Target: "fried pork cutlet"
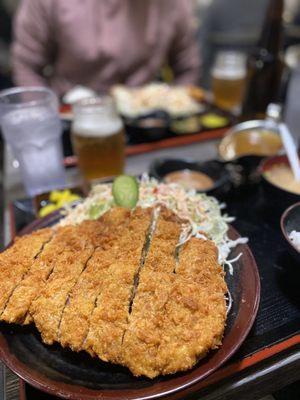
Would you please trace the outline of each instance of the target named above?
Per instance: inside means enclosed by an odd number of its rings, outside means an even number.
[[[41,293],[33,302],[30,308],[30,312],[38,329],[40,332],[45,343],[51,344],[55,341],[58,341],[61,318],[65,307],[69,299],[69,294],[77,282],[81,274],[85,269],[96,248],[110,241],[110,233],[116,225],[118,225],[127,214],[127,210],[116,209],[108,212],[103,218],[98,221],[85,221],[77,226],[69,226],[65,228],[70,230],[67,232],[64,251],[57,258],[52,272]],[[74,329],[74,324],[69,328]]]
[[[108,269],[103,277],[103,282],[101,290],[97,298],[96,305],[90,319],[90,328],[84,346],[87,351],[95,353],[100,358],[105,361],[119,362],[122,343],[123,338],[129,316],[130,304],[134,286],[135,279],[143,263],[143,250],[147,241],[146,237],[150,230],[151,218],[151,209],[144,210],[137,208],[132,214],[128,225],[120,237],[118,251],[116,255],[115,261]]]
[[[126,366],[137,376],[144,375],[151,378],[189,369],[211,349],[217,348],[221,343],[226,317],[225,293],[226,287],[222,270],[218,263],[217,247],[211,241],[193,238],[177,249],[183,222],[168,210],[162,207],[159,214],[152,208],[129,211],[118,208],[113,208],[96,221],[86,221],[76,226],[68,226],[39,231],[29,236],[18,239],[14,245],[0,256],[0,305],[2,309],[2,319],[9,322],[28,323],[32,318],[42,336],[44,342],[50,344],[56,341],[77,351],[85,350],[101,359]]]
[[[33,234],[24,236],[16,239],[15,243],[13,245],[0,255],[0,314],[2,314],[15,289],[22,280],[36,259],[42,251],[46,243],[51,239],[52,233],[52,229],[44,229],[33,233]],[[3,319],[1,315],[0,319]]]
[[[57,340],[57,336],[61,315],[66,302],[68,294],[75,282],[77,278],[84,268],[94,249],[92,242],[85,233],[81,226],[80,232],[78,227],[69,226],[67,237],[68,239],[65,243],[65,247],[63,252],[57,256],[53,269],[44,287],[39,295],[32,303],[29,310],[35,324],[40,332],[45,343],[50,344]]]
[[[31,303],[34,300],[40,289],[47,279],[53,268],[57,256],[64,251],[66,235],[69,231],[65,228],[52,232],[51,240],[44,245],[43,251],[38,254],[27,273],[15,288],[1,317],[4,321],[12,323],[24,323]],[[30,322],[30,317],[29,315],[26,323]]]
[[[154,272],[150,270],[143,270],[141,274],[139,284],[133,305],[132,310],[124,337],[121,352],[121,363],[129,368],[133,374],[137,376],[144,375],[151,378],[157,376],[162,368],[158,364],[157,360],[158,352],[164,330],[166,315],[165,307],[170,295],[171,288],[175,277],[175,273]]]
[[[70,230],[73,231],[73,227],[68,226],[44,231],[48,236],[49,233],[49,240],[44,244],[42,249],[34,259],[27,272],[15,287],[11,295],[3,313],[0,318],[6,322],[27,324],[33,321],[28,311],[30,306],[45,285],[56,264],[58,259],[61,255],[68,247],[70,242],[69,237]],[[93,245],[97,246],[99,239],[103,245],[110,240],[112,228],[116,228],[120,224],[128,219],[129,212],[121,208],[115,208],[107,213],[98,221],[89,221],[85,222],[85,230],[88,234],[90,229],[89,238],[94,241]],[[1,254],[10,258],[10,252],[14,249],[11,247],[6,252]],[[28,240],[32,243],[35,239],[35,233],[32,239]],[[17,243],[26,238],[17,239]],[[43,231],[37,231],[42,233]]]
[[[174,272],[176,267],[175,250],[180,238],[181,226],[177,218],[174,218],[174,214],[163,207],[158,217],[156,224],[156,228],[152,235],[150,247],[146,256],[145,263],[140,273],[138,286],[127,328],[124,336],[122,348],[122,363],[138,374],[155,375],[158,367],[156,361],[158,346],[161,340],[163,323],[165,316],[165,304],[168,298],[174,276]],[[136,364],[138,368],[145,364],[145,370],[134,369]]]
[[[224,296],[226,289],[221,269],[217,261],[216,247],[211,242],[192,238],[181,250],[179,254],[179,264],[175,269],[175,259],[171,272],[162,268],[156,272],[147,261],[140,275],[139,285],[132,309],[128,327],[125,334],[122,348],[123,364],[129,367],[134,375],[145,375],[152,378],[160,374],[172,373],[190,368],[211,349],[220,345],[225,323],[226,313],[226,308]],[[157,261],[160,265],[164,265],[163,251]],[[155,243],[155,235],[152,243]],[[149,251],[151,253],[151,245]]]
[[[188,279],[177,276],[171,289],[169,300],[165,305],[166,315],[165,324],[163,328],[162,340],[159,346],[156,362],[162,368],[156,373],[164,375],[180,371],[184,371],[193,367],[199,359],[203,358],[210,349],[214,349],[220,346],[224,330],[226,315],[226,306],[224,296],[225,294],[224,285],[221,284],[217,289],[215,285],[201,286],[190,278]],[[215,279],[218,280],[218,275],[215,275]]]
[[[59,334],[59,340],[62,345],[70,347],[77,352],[83,348],[83,343],[88,333],[90,317],[95,306],[95,302],[104,284],[104,276],[107,270],[115,261],[118,257],[119,249],[120,245],[119,238],[129,221],[130,212],[124,209],[115,208],[104,215],[101,219],[103,226],[102,230],[103,234],[99,241],[94,253],[88,262],[86,267],[80,276],[77,282],[69,294],[68,301],[62,315]]]
[[[151,245],[147,254],[144,269],[148,269],[155,272],[159,271],[172,273],[175,268],[175,263],[176,247],[179,242],[181,227],[178,219],[167,209],[163,208],[159,214],[157,219],[155,232],[153,234],[151,240]]]

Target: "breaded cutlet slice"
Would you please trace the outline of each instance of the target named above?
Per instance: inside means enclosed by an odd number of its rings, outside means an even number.
[[[123,209],[114,208],[106,214],[100,219],[105,227],[105,234],[102,239],[98,242],[98,246],[90,260],[88,261],[87,266],[80,276],[77,282],[69,294],[68,301],[62,315],[59,334],[59,341],[64,347],[69,346],[72,350],[77,351],[81,350],[89,328],[89,320],[95,305],[95,301],[103,286],[105,272],[117,258],[119,246],[119,238],[129,221],[130,211]]]
[[[158,364],[163,366],[161,374],[168,374],[186,370],[194,366],[198,360],[206,355],[209,350],[220,347],[226,323],[226,308],[225,295],[227,291],[223,270],[218,262],[218,251],[214,243],[208,240],[192,238],[181,247],[179,255],[179,263],[176,269],[176,279],[171,289],[169,300],[166,304],[166,317],[162,341],[159,347],[157,359]]]
[[[162,340],[157,353],[156,362],[161,367],[159,373],[165,375],[187,370],[193,367],[199,359],[203,358],[209,350],[214,349],[220,346],[225,326],[226,316],[225,292],[223,282],[221,282],[218,288],[214,285],[200,285],[191,278],[184,278],[177,275],[174,283],[170,292],[169,299],[165,306],[165,324],[163,328]],[[218,282],[219,277],[217,274],[215,277]]]
[[[188,241],[184,244],[180,250],[180,262],[176,268],[176,273],[183,276],[190,277],[194,277],[198,282],[203,281],[207,278],[215,278],[215,274],[212,274],[211,269],[213,269],[213,271],[218,270],[220,274],[220,279],[224,278],[223,277],[223,270],[218,263],[218,250],[216,246],[213,242],[209,240],[199,239],[193,237]]]
[[[41,293],[34,301],[30,308],[30,312],[38,329],[42,336],[43,341],[48,344],[52,344],[55,341],[59,341],[60,325],[64,309],[68,302],[69,298],[69,294],[77,282],[81,274],[85,269],[96,248],[110,242],[111,236],[111,231],[127,216],[128,211],[120,208],[116,208],[109,211],[102,217],[98,220],[92,221],[85,221],[76,226],[66,226],[69,230],[66,236],[66,241],[64,250],[57,259],[55,263],[54,268]]]
[[[143,270],[148,269],[157,272],[167,272],[172,273],[175,268],[175,259],[176,247],[179,241],[181,230],[181,225],[175,214],[165,208],[162,208],[158,216],[155,229],[152,236],[150,246],[146,258]]]
[[[104,361],[119,362],[122,342],[127,323],[129,316],[130,303],[134,287],[135,280],[143,261],[143,250],[147,241],[147,235],[150,228],[152,216],[152,209],[145,210],[138,208],[132,213],[128,226],[123,232],[119,239],[119,250],[116,256],[115,261],[108,269],[103,277],[103,285],[96,302],[96,306],[90,318],[90,328],[84,345],[84,349],[95,354]]]
[[[16,286],[8,302],[5,310],[2,315],[2,319],[7,322],[12,322],[17,323],[28,324],[33,321],[28,311],[32,302],[40,293],[53,269],[60,254],[64,252],[69,242],[68,235],[69,231],[74,229],[67,227],[56,227],[53,231],[51,239],[45,243],[43,249],[34,260],[23,280]],[[85,229],[88,233],[88,228],[91,231],[90,236],[94,241],[96,245],[99,238],[104,243],[104,232],[108,237],[110,234],[110,225],[118,226],[121,220],[125,218],[128,214],[126,210],[119,208],[114,208],[113,212],[107,213],[107,215],[98,221],[85,221]]]
[[[31,304],[29,311],[37,328],[41,334],[43,341],[48,344],[51,344],[58,339],[58,331],[62,313],[68,297],[68,294],[76,282],[80,274],[85,267],[88,260],[94,252],[93,237],[92,239],[90,229],[91,224],[88,224],[88,228],[85,232],[85,222],[78,226],[67,226],[65,231],[66,235],[64,245],[65,243],[64,251],[59,254],[56,258],[53,269],[49,277],[39,295]]]
[[[155,272],[152,270],[148,269],[141,272],[138,289],[133,303],[132,310],[123,340],[121,351],[121,364],[129,368],[132,373],[137,376],[143,375],[152,378],[158,375],[163,367],[157,363],[157,355],[159,347],[162,341],[162,336],[165,334],[164,329],[166,316],[165,307],[169,299],[170,294],[175,277],[175,273]]]
[[[105,272],[115,260],[113,256],[113,248],[103,249],[98,247],[88,262],[86,268],[80,276],[77,282],[70,292],[67,303],[62,315],[58,339],[62,346],[69,347],[74,351],[79,351],[83,348],[83,344],[87,335],[89,329],[90,317],[95,306],[95,301],[103,286]]]
[[[208,263],[204,262],[203,254],[211,254],[211,242],[192,239],[181,250],[179,257],[179,263],[176,270],[184,273],[175,273],[155,272],[145,269],[141,272],[138,290],[134,302],[130,322],[124,337],[122,352],[123,362],[136,376],[145,375],[151,378],[161,374],[168,374],[186,370],[190,368],[211,349],[218,347],[221,343],[226,317],[226,307],[225,300],[226,286],[221,268],[218,264],[216,256],[210,256]],[[205,268],[207,273],[202,273]],[[192,275],[187,275],[190,270]]]
[[[57,227],[53,232],[53,236],[50,241],[45,244],[42,252],[37,256],[23,280],[17,285],[12,295],[2,316],[4,321],[17,323],[28,324],[32,322],[32,318],[28,312],[31,304],[40,293],[53,269],[56,264],[57,260],[65,250],[69,243],[68,235],[70,231],[74,231],[72,227],[64,226],[66,227]]]
[[[52,230],[48,228],[37,231],[32,234],[23,236],[16,239],[13,245],[7,249],[7,250],[0,254],[0,314],[2,314],[14,291],[17,286],[24,278],[34,262],[45,245],[52,237]],[[0,319],[2,319],[1,315]]]
[[[145,364],[145,371],[141,370],[136,371],[139,374],[146,374],[147,376],[156,375],[158,367],[155,362],[158,346],[161,340],[163,321],[165,312],[164,307],[169,295],[175,275],[176,260],[175,256],[176,252],[176,247],[179,242],[181,230],[180,220],[169,210],[163,207],[159,213],[158,217],[144,265],[140,272],[139,283],[124,338],[122,348],[122,362],[132,369],[135,363],[140,366]]]

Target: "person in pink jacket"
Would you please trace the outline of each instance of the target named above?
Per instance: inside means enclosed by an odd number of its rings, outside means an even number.
[[[200,67],[198,48],[195,38],[192,0],[26,0],[22,0],[14,22],[14,41],[12,47],[13,80],[16,86],[49,86],[60,96],[78,84],[86,86],[99,92],[106,92],[113,84],[122,83],[132,87],[152,81],[157,75],[163,64],[167,61],[173,70],[176,84],[197,84]]]

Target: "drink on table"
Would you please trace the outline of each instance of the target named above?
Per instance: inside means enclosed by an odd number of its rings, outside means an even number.
[[[123,125],[121,119],[117,114],[112,100],[109,96],[86,99],[78,103],[74,107],[74,119],[72,127],[72,139],[74,150],[78,157],[78,161],[79,167],[85,179],[90,181],[106,177],[110,177],[121,174],[124,168],[124,147],[125,143]]]
[[[63,157],[61,137],[62,133],[62,127],[58,112],[58,104],[57,99],[54,93],[48,89],[36,87],[37,88],[16,88],[5,90],[0,93],[0,106],[1,126],[4,137],[13,150],[14,155],[19,162],[21,175],[27,194],[32,196],[55,189],[64,187],[66,184],[66,178],[63,163]]]
[[[282,74],[284,65],[281,54],[283,38],[282,16],[283,10],[283,0],[269,0],[269,3],[259,42],[254,50],[250,55],[248,59],[248,75],[246,93],[243,106],[243,119],[247,119],[264,118],[268,104],[280,101],[280,87]]]
[[[216,60],[212,70],[212,87],[214,99],[214,103],[219,107],[225,110],[237,113],[239,112],[243,100],[246,76],[246,59],[243,53],[232,51],[222,51],[217,54]]]

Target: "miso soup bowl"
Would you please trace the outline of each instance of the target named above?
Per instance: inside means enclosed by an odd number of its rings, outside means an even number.
[[[262,184],[264,199],[269,209],[275,212],[276,217],[284,211],[288,207],[295,203],[300,201],[300,195],[289,191],[272,183],[268,178],[266,173],[271,170],[274,166],[283,164],[289,166],[289,163],[286,155],[278,155],[271,157],[267,158],[262,161],[259,168],[262,180]]]

